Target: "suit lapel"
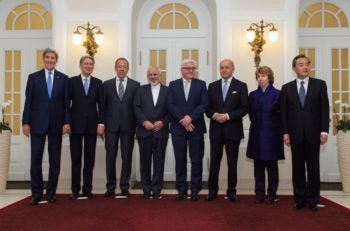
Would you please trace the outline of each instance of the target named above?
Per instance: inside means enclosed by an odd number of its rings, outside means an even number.
[[[165,97],[165,89],[163,85],[160,85],[160,89],[156,105],[157,107],[160,103],[162,99],[163,101]]]
[[[147,85],[147,89],[145,93],[146,95],[145,94],[146,99],[150,102],[152,102],[153,107],[154,105],[152,91],[151,85],[149,85],[151,84]]]
[[[299,108],[303,108],[299,99],[299,95],[298,90],[297,80],[294,80],[293,88],[292,91],[294,95],[294,97],[298,103],[298,105],[301,107]],[[305,107],[305,103],[304,101],[304,105]],[[307,95],[306,96],[307,98]]]
[[[46,93],[47,99],[50,99],[48,93],[46,80],[45,69],[42,69],[42,71],[40,75],[40,82],[41,86],[44,90]]]

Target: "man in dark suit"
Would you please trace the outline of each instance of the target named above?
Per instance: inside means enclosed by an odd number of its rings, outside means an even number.
[[[129,190],[129,183],[131,172],[132,155],[134,143],[134,138],[137,121],[134,113],[133,106],[134,97],[138,88],[140,87],[140,83],[128,77],[129,63],[127,59],[123,58],[118,58],[115,62],[115,69],[117,76],[114,78],[104,82],[104,103],[102,117],[104,122],[105,130],[106,165],[107,182],[106,186],[107,190],[104,195],[106,197],[110,197],[115,195],[116,182],[116,160],[118,149],[118,145],[119,139],[121,146],[122,170],[121,169],[120,183],[121,195],[127,197],[130,195]]]
[[[293,70],[298,78],[282,86],[281,97],[281,111],[282,129],[284,136],[283,138],[286,145],[291,145],[292,159],[292,171],[294,198],[295,204],[294,208],[297,210],[304,208],[308,204],[310,211],[317,211],[317,205],[319,201],[320,193],[320,177],[319,164],[320,144],[327,143],[329,128],[329,103],[326,83],[322,80],[310,78],[310,62],[309,58],[302,54],[294,58],[292,64]],[[307,182],[305,174],[305,162],[307,173]]]
[[[36,205],[41,201],[44,189],[42,171],[42,161],[46,137],[48,138],[49,172],[49,176],[46,191],[48,202],[52,203],[56,201],[55,197],[60,169],[61,148],[62,140],[62,135],[70,132],[69,98],[68,81],[68,76],[54,69],[58,59],[58,55],[55,50],[47,48],[43,53],[43,60],[45,68],[29,75],[26,88],[26,97],[24,107],[22,123],[22,129],[25,136],[30,136],[31,146],[31,189],[32,193],[31,204]]]
[[[167,105],[171,115],[170,128],[175,157],[176,165],[175,169],[176,173],[176,187],[178,191],[177,200],[184,200],[187,196],[188,187],[186,178],[187,172],[187,149],[189,145],[189,154],[191,161],[191,201],[198,201],[198,193],[200,192],[202,184],[202,160],[204,153],[204,133],[206,133],[206,127],[203,115],[208,104],[208,96],[205,82],[196,78],[195,77],[197,67],[197,63],[193,60],[183,60],[181,67],[182,78],[172,81],[169,85]]]
[[[71,199],[77,199],[81,188],[80,183],[81,177],[82,147],[82,143],[84,139],[84,157],[83,180],[82,195],[88,198],[93,198],[92,189],[93,171],[95,159],[95,153],[97,137],[97,133],[102,129],[98,129],[98,124],[102,123],[100,116],[99,116],[103,102],[103,86],[102,81],[92,76],[91,75],[94,69],[95,62],[93,57],[89,56],[83,56],[80,60],[81,75],[69,78],[69,85],[71,105],[71,124],[70,147],[72,166]]]
[[[225,146],[227,156],[228,170],[228,183],[226,195],[228,200],[234,202],[238,202],[239,200],[236,194],[237,176],[237,164],[240,141],[244,137],[243,130],[242,117],[248,113],[248,94],[247,85],[233,77],[234,67],[233,61],[229,59],[225,59],[220,62],[220,73],[222,78],[209,84],[208,90],[209,104],[206,114],[210,119],[210,125],[209,134],[211,147],[210,150],[210,167],[208,184],[209,192],[206,198],[206,201],[211,201],[217,198],[218,188],[218,180],[221,161],[223,153],[223,147]]]
[[[138,124],[136,130],[140,153],[140,165],[141,179],[144,196],[144,198],[148,199],[152,198],[159,199],[163,183],[165,153],[169,134],[169,117],[166,105],[166,100],[168,92],[168,87],[164,86],[160,83],[161,75],[159,68],[151,66],[147,72],[149,83],[140,87],[137,92],[134,101],[134,109]],[[151,174],[152,158],[153,156],[153,175]]]

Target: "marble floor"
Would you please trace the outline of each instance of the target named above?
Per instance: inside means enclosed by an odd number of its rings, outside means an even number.
[[[0,209],[29,196],[31,191],[27,189],[8,189],[4,193],[0,193]],[[350,193],[346,193],[342,191],[321,191],[321,196],[322,196],[332,201],[350,209]],[[289,190],[279,190],[278,195],[290,195],[293,193]],[[252,190],[238,190],[238,195],[240,194],[244,195],[245,194],[253,194]],[[167,194],[176,194],[177,192],[172,189],[166,189],[161,192]],[[131,194],[142,194],[141,190],[137,189],[130,190]],[[93,192],[99,194],[104,194],[104,189],[98,189]],[[69,190],[60,190],[56,193],[65,193],[70,194]],[[207,194],[207,190],[202,190],[200,193],[204,195]],[[220,194],[224,194],[226,192],[219,192]]]

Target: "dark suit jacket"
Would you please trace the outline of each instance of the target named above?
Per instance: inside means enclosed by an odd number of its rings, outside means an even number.
[[[169,135],[169,117],[168,112],[166,106],[166,101],[168,93],[168,87],[161,85],[157,102],[155,107],[154,105],[151,88],[151,84],[147,84],[140,87],[137,92],[135,96],[134,103],[134,110],[138,123],[136,130],[136,135],[140,137],[147,137],[151,135],[157,138],[162,138],[167,139]],[[157,132],[153,132],[145,129],[142,125],[142,123],[147,120],[151,121],[149,122],[162,121],[164,126],[161,130]]]
[[[222,133],[227,139],[238,140],[244,138],[242,119],[243,116],[247,114],[248,110],[248,92],[246,84],[234,78],[232,78],[227,94],[225,102],[224,102],[222,94],[222,80],[220,79],[209,84],[208,91],[209,102],[206,114],[210,119],[210,130],[209,135],[211,139],[215,139],[220,138]],[[222,124],[218,123],[214,120],[212,118],[215,112],[222,113],[228,113],[230,120]]]
[[[22,124],[26,124],[30,125],[32,134],[44,134],[47,132],[54,134],[62,134],[62,128],[64,124],[70,124],[68,76],[56,70],[54,72],[52,93],[50,99],[48,95],[44,68],[39,71],[29,75],[26,88],[26,96],[23,113]]]
[[[186,102],[184,91],[183,83],[183,79],[181,78],[170,82],[169,86],[167,104],[168,109],[171,115],[170,132],[175,135],[183,135],[187,133],[186,129],[178,122],[186,115],[189,115],[192,119],[192,123],[194,126],[194,130],[191,134],[195,135],[202,134],[206,133],[206,127],[203,115],[207,107],[208,103],[208,97],[207,93],[206,84],[204,81],[197,79],[192,79],[188,97],[188,99]]]
[[[116,88],[116,77],[113,78],[104,82],[104,104],[102,114],[102,119],[104,122],[106,131],[115,132],[119,130],[119,128],[121,132],[131,133],[135,133],[136,123],[136,118],[134,114],[133,105],[134,97],[138,88],[140,87],[140,83],[132,79],[128,78],[126,87],[122,101],[119,97]]]
[[[69,78],[69,89],[71,104],[70,103],[71,123],[71,132],[81,134],[83,133],[96,134],[97,126],[98,123],[103,123],[102,119],[100,118],[99,113],[103,104],[103,85],[101,80],[94,77],[90,77],[90,81],[88,93],[86,97],[85,93],[81,75]]]
[[[326,84],[323,80],[309,78],[309,81],[304,106],[302,107],[298,96],[297,81],[295,80],[283,85],[281,93],[281,108],[282,128],[283,134],[289,134],[292,143],[301,143],[304,135],[311,144],[316,144],[320,143],[320,132],[329,132],[329,103]]]

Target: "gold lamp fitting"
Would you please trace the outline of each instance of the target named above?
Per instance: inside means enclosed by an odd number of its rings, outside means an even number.
[[[81,30],[87,31],[86,32],[86,38],[82,45],[86,48],[86,53],[93,57],[97,52],[97,48],[103,43],[104,37],[102,32],[100,28],[97,26],[92,25],[88,22],[87,24],[82,26],[78,25],[76,29],[73,33],[73,37],[72,37],[74,44],[79,45],[81,44],[82,39],[82,35],[80,31]]]
[[[251,49],[254,53],[254,58],[255,66],[258,67],[261,61],[260,53],[263,51],[263,46],[266,42],[264,38],[264,29],[268,27],[272,27],[271,28],[269,32],[269,38],[271,42],[273,42],[277,40],[278,36],[278,31],[275,27],[273,23],[266,23],[262,20],[258,23],[252,23],[247,30],[246,35],[248,43],[249,44],[250,44],[252,48]]]

